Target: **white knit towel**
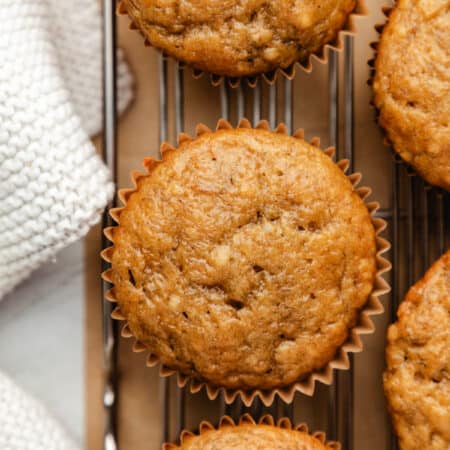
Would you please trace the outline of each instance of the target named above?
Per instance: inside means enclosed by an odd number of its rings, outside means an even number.
[[[58,0],[0,0],[0,299],[41,264],[55,255],[60,249],[84,235],[97,220],[114,190],[108,172],[95,151],[88,137],[100,131],[102,104],[101,73],[101,20],[97,0],[62,1]],[[131,76],[119,53],[118,85],[119,89],[119,110],[123,110],[131,98]]]
[[[76,446],[58,424],[48,414],[43,406],[23,391],[8,377],[0,372],[0,450],[76,450]]]
[[[88,136],[100,132],[102,104],[101,73],[101,21],[97,0],[0,0],[0,299],[35,269],[65,246],[84,235],[92,224],[96,223],[114,189],[108,171],[95,152]],[[75,446],[42,406],[22,391],[8,378],[0,373],[0,450],[74,450]],[[119,91],[119,111],[123,110],[131,98],[131,76],[119,53],[118,87]]]

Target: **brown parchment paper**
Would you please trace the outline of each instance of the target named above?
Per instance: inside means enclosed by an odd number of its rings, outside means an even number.
[[[143,46],[139,34],[128,31],[128,19],[122,16],[118,19],[119,43],[124,50],[136,80],[135,101],[119,122],[119,187],[129,186],[129,172],[139,167],[145,156],[158,157],[158,84],[157,80],[158,52]],[[367,0],[369,16],[355,19],[357,34],[355,42],[355,171],[363,172],[364,184],[373,187],[372,199],[378,200],[384,208],[389,206],[391,185],[391,152],[383,144],[383,137],[374,121],[374,113],[370,105],[371,92],[366,82],[369,76],[368,61],[374,53],[368,44],[378,38],[373,25],[384,20],[380,7],[386,3],[379,0]],[[145,367],[145,355],[131,352],[132,340],[119,339],[119,444],[121,450],[155,450],[160,448],[160,411],[158,370]],[[380,377],[384,364],[384,345],[388,314],[373,317],[377,332],[364,338],[365,351],[354,356],[355,436],[355,449],[370,450],[388,447],[388,422]],[[85,243],[86,355],[85,374],[86,396],[86,449],[102,449],[103,429],[102,385],[102,329],[100,281],[101,264],[99,256],[101,231],[99,226],[91,231]],[[311,75],[298,71],[294,81],[294,128],[304,127],[307,139],[320,135],[324,147],[329,144],[328,129],[327,66],[317,63]],[[194,135],[195,124],[202,122],[213,128],[220,115],[220,93],[218,88],[213,87],[207,77],[197,80],[185,76],[185,131]],[[328,387],[319,385],[313,398],[303,396],[296,399],[295,422],[308,422],[313,429],[326,429],[327,415]],[[197,405],[186,421],[186,428],[195,428],[200,421],[219,411],[218,404],[207,401],[203,394],[197,394],[188,401]],[[389,297],[384,296],[383,301],[385,308],[389,307]],[[262,118],[267,118],[267,109],[263,107]],[[169,98],[169,110],[174,103]],[[236,125],[235,118],[230,119]],[[343,88],[341,76],[341,93]]]

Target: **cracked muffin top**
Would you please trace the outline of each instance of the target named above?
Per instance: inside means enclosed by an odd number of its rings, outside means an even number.
[[[238,450],[327,450],[332,448],[324,444],[318,439],[304,432],[276,427],[277,426],[265,425],[242,424],[234,427],[229,426],[216,430],[209,430],[197,436],[189,436],[184,438],[181,446],[167,446],[166,448],[172,450],[215,450],[219,449]]]
[[[398,311],[398,321],[390,327],[388,332],[387,361],[387,368],[384,375],[384,385],[395,429],[399,437],[401,450],[448,450],[450,446],[450,250],[429,269],[424,278],[411,288]]]
[[[270,71],[279,67],[285,68],[298,61],[305,63],[310,54],[317,52],[326,44],[332,41],[344,26],[349,15],[355,7],[357,0],[183,0],[123,0],[121,5],[151,44],[168,54],[198,69],[220,75],[237,77],[253,75]]]
[[[131,194],[120,216],[120,226],[113,229],[112,276],[115,296],[132,332],[165,366],[216,386],[245,389],[257,388],[266,389],[287,385],[326,365],[346,339],[372,289],[376,268],[376,245],[375,232],[368,210],[348,179],[326,154],[303,140],[264,130],[236,129],[206,133],[164,154],[163,161],[152,165],[149,173],[138,180],[137,190]]]
[[[450,191],[450,20],[450,1],[438,0],[400,0],[390,16],[389,20],[382,33],[375,65],[374,90],[374,103],[379,113],[379,123],[385,130],[394,150],[426,180],[430,183]]]

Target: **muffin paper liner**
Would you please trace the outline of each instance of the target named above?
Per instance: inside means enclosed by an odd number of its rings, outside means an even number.
[[[253,88],[258,84],[258,80],[262,79],[270,85],[273,85],[280,76],[284,77],[289,80],[293,80],[295,78],[297,66],[306,73],[311,73],[313,69],[313,60],[323,64],[328,64],[328,54],[332,49],[341,53],[344,48],[344,42],[343,38],[345,35],[356,36],[355,17],[362,17],[368,15],[368,9],[364,0],[357,0],[355,8],[349,15],[343,29],[339,30],[334,38],[331,42],[324,45],[317,51],[309,55],[306,61],[302,62],[298,61],[285,68],[280,67],[268,72],[251,76],[233,77],[224,76],[206,72],[192,67],[192,73],[193,79],[198,79],[202,77],[206,74],[210,77],[211,84],[216,87],[220,85],[225,81],[233,88],[238,87],[242,81]],[[128,15],[127,8],[124,2],[120,0],[117,9],[117,15]],[[137,31],[142,35],[138,25],[130,19],[129,29]],[[144,46],[153,46],[144,35]],[[160,50],[164,57],[174,58]],[[180,61],[183,67],[191,67],[186,63]]]
[[[181,445],[192,437],[201,435],[212,430],[220,430],[229,427],[238,427],[241,425],[265,425],[277,427],[281,429],[298,431],[309,435],[315,438],[323,444],[333,450],[341,450],[341,444],[334,441],[327,441],[325,432],[320,431],[310,432],[307,425],[303,423],[294,426],[287,417],[276,420],[270,415],[265,415],[260,418],[259,421],[255,421],[250,414],[243,414],[237,424],[230,416],[223,416],[220,420],[219,424],[216,428],[209,421],[203,421],[200,423],[198,433],[195,433],[184,429],[180,435],[180,445]],[[171,443],[164,443],[161,450],[175,450],[179,449],[179,445]]]
[[[377,52],[383,30],[389,21],[389,17],[394,8],[390,6],[383,6],[382,11],[385,17],[386,17],[386,21],[380,24],[376,24],[374,27],[379,36],[379,40],[370,43],[370,47],[374,50],[374,55],[367,63],[370,68],[370,75],[367,84],[372,87],[376,72],[375,66],[377,57]],[[374,108],[375,112],[375,121],[382,131],[383,129],[384,136],[383,143],[393,151],[394,157],[397,162],[403,162],[400,156],[393,150],[392,145],[388,138],[387,134],[384,129],[379,122],[379,117],[380,113],[379,109],[375,106],[373,88],[372,91],[372,96],[370,101],[370,105]],[[409,165],[408,168],[412,168]]]
[[[377,56],[377,52],[379,44],[379,40],[370,43],[370,47],[374,50],[374,56],[368,62],[370,69],[370,74],[368,82],[367,82],[369,86],[372,86],[375,73],[375,64]],[[386,18],[386,21],[380,24],[375,24],[374,28],[380,37],[385,27],[388,23],[390,15],[395,8],[390,6],[382,6],[382,12]],[[373,99],[371,101],[371,105],[374,106]],[[378,117],[378,111],[377,113],[377,119]]]
[[[375,275],[373,289],[361,310],[355,326],[349,330],[349,335],[346,341],[337,351],[335,357],[321,369],[313,371],[306,377],[288,386],[267,390],[254,389],[250,390],[233,389],[212,385],[206,381],[197,379],[190,375],[182,374],[173,369],[160,365],[160,375],[166,377],[177,374],[179,388],[189,386],[190,393],[197,393],[204,387],[209,399],[215,399],[221,392],[226,403],[230,404],[239,396],[247,407],[251,404],[256,397],[260,397],[265,406],[271,405],[277,395],[286,403],[292,402],[297,391],[309,396],[313,396],[316,380],[328,385],[333,383],[333,369],[349,370],[349,353],[361,352],[363,348],[361,336],[367,334],[372,334],[375,328],[370,316],[381,314],[384,310],[378,296],[389,293],[390,285],[382,278],[382,274],[391,269],[391,263],[382,255],[390,249],[390,243],[379,235],[386,227],[386,222],[382,219],[374,216],[379,207],[379,202],[368,202],[367,198],[371,193],[371,189],[367,187],[357,187],[362,178],[360,173],[354,173],[347,176],[353,186],[354,190],[365,203],[370,214],[376,237],[376,264],[377,270]],[[124,205],[132,194],[137,191],[137,181],[149,173],[166,158],[168,153],[176,151],[175,147],[165,142],[161,146],[162,161],[151,158],[144,159],[144,165],[147,169],[147,173],[137,172],[131,172],[134,188],[118,190],[118,196]],[[111,262],[114,249],[114,245],[102,251],[101,256],[106,262]],[[220,119],[217,124],[216,130],[233,129],[232,125],[224,119]],[[120,214],[124,207],[110,209],[110,216],[119,224]],[[196,137],[213,130],[202,124],[196,126]],[[178,136],[178,145],[195,139],[187,134],[181,132]],[[156,355],[150,354],[147,360],[147,366],[154,366],[161,363]],[[127,320],[118,307],[113,311],[111,318],[118,320]],[[348,160],[343,159],[335,164],[345,173],[350,165]],[[137,340],[133,347],[133,351],[138,352],[148,351],[147,347]],[[105,281],[112,282],[113,269],[109,268],[101,275]],[[122,329],[122,336],[128,338],[135,337],[126,323]],[[112,302],[116,302],[114,286],[106,293],[106,299]],[[113,233],[114,227],[104,228],[105,235],[112,243],[114,240]],[[269,123],[264,120],[259,122],[255,128],[270,131]],[[242,118],[237,128],[252,128],[250,121]],[[287,135],[287,127],[281,123],[273,132]],[[335,152],[333,146],[322,151],[332,159]],[[304,139],[304,131],[301,129],[294,133],[293,138]],[[318,148],[320,144],[320,138],[313,138],[309,143]]]

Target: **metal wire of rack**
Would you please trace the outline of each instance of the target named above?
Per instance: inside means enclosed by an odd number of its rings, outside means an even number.
[[[393,269],[391,276],[392,288],[390,314],[391,320],[395,320],[397,307],[406,291],[424,272],[431,262],[444,252],[449,246],[450,231],[449,208],[450,204],[449,195],[437,189],[432,189],[418,177],[409,172],[397,157],[393,157],[392,174],[391,204],[389,208],[378,212],[379,216],[388,220],[392,245],[391,258]],[[272,128],[282,120],[291,134],[294,130],[293,112],[295,95],[292,81],[284,79],[267,87],[259,83],[251,89],[241,84],[236,88],[230,88],[225,82],[220,85],[221,117],[237,121],[246,115],[256,124],[263,116],[263,111],[267,111],[267,118]],[[328,65],[328,86],[329,144],[337,148],[337,157],[349,159],[351,172],[354,167],[354,45],[353,36],[345,36],[343,58],[344,69],[343,92],[340,92],[339,54],[332,49],[329,54]],[[104,118],[103,157],[112,174],[114,181],[117,181],[117,158],[116,29],[115,0],[103,0],[103,74]],[[118,450],[116,414],[117,385],[116,381],[118,329],[115,323],[110,317],[112,309],[110,303],[104,300],[106,291],[111,287],[104,281],[102,287],[103,302],[104,420],[103,450]],[[328,389],[327,416],[327,433],[329,438],[340,440],[345,450],[354,450],[353,387],[353,363],[349,371],[335,373],[335,383]],[[173,129],[176,135],[183,130],[184,120],[183,100],[184,96],[183,66],[177,63],[172,66],[173,83],[169,86],[169,66],[166,58],[160,55],[158,68],[159,86],[160,142],[167,140],[169,133],[169,97],[173,99]],[[161,440],[166,441],[178,435],[185,425],[186,414],[189,408],[188,395],[169,378],[162,378],[160,382],[162,427]],[[237,418],[246,411],[257,418],[267,411],[274,416],[294,418],[295,402],[289,405],[278,400],[270,407],[264,407],[258,399],[248,409],[237,399],[233,404],[227,405],[221,400],[220,413]],[[108,210],[116,205],[114,199],[108,206],[103,218],[103,228],[112,225]],[[339,146],[341,132],[339,112],[339,103],[343,101],[343,147]],[[391,432],[391,448],[396,449],[396,438]],[[103,236],[102,249],[110,245]],[[171,424],[170,417],[176,417],[176,425]],[[103,262],[103,271],[107,268]],[[170,97],[169,89],[173,90]]]

